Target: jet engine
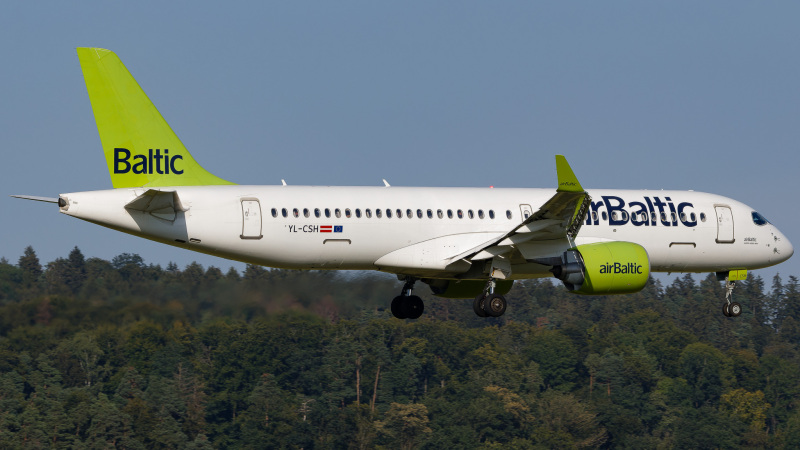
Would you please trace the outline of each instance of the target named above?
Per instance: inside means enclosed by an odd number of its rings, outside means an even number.
[[[640,291],[645,285],[649,277],[650,269],[649,257],[645,249],[638,244],[627,242],[605,242],[580,245],[565,252],[562,256],[562,264],[554,266],[551,271],[557,279],[561,280],[570,292],[588,295],[603,295],[633,293]]]

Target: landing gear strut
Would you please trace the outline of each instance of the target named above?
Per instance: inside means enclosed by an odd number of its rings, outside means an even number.
[[[734,288],[735,288],[735,280],[730,280],[727,275],[725,278],[726,302],[723,306],[723,314],[727,317],[737,317],[742,313],[742,308],[740,304],[736,302],[731,301]]]
[[[486,286],[485,290],[474,299],[473,304],[473,311],[480,317],[499,317],[503,315],[507,307],[507,302],[503,296],[494,292],[496,285],[495,279],[490,279]]]
[[[401,294],[393,299],[391,303],[391,311],[394,316],[399,319],[416,319],[420,317],[424,310],[424,303],[420,297],[412,295],[413,287],[416,281],[416,278],[406,276],[404,285]]]

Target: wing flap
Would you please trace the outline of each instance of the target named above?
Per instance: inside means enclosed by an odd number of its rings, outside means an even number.
[[[519,245],[528,242],[539,242],[543,241],[556,242],[564,241],[568,243],[578,232],[585,219],[591,203],[591,198],[581,186],[565,158],[557,154],[556,159],[559,186],[555,194],[533,214],[513,229],[498,238],[487,241],[477,246],[451,256],[447,261],[462,260],[480,260],[503,255],[512,251]]]

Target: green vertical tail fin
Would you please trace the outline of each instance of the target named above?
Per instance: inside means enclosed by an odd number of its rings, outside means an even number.
[[[106,160],[114,188],[234,184],[212,174],[200,166],[193,158],[147,96],[113,51],[97,48],[78,48],[77,50]]]

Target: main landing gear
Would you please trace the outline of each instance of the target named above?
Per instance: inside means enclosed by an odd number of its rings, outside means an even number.
[[[507,307],[507,302],[503,296],[494,292],[496,284],[492,278],[487,284],[485,290],[474,299],[473,304],[474,312],[480,317],[499,317],[503,315]]]
[[[740,304],[736,302],[731,301],[734,288],[735,288],[735,280],[730,280],[727,275],[725,278],[726,299],[726,303],[723,304],[722,313],[727,317],[737,317],[742,313],[742,308]]]
[[[394,316],[399,319],[416,319],[420,317],[424,310],[424,304],[421,298],[412,294],[413,287],[416,281],[416,279],[412,277],[407,277],[403,288],[401,294],[393,299],[391,303],[391,311]]]

